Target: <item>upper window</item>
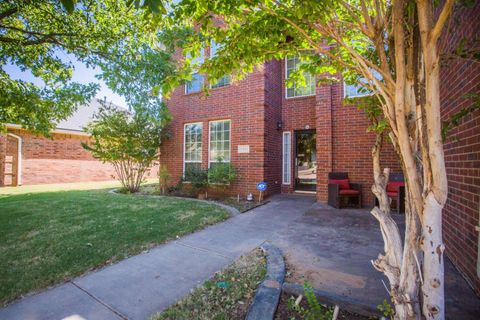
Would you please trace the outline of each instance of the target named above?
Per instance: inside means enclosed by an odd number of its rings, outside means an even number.
[[[315,89],[316,85],[315,80],[315,76],[307,72],[304,72],[303,75],[306,85],[302,86],[295,84],[291,86],[286,88],[286,98],[297,97],[315,95]],[[286,57],[286,78],[288,79],[294,71],[298,70],[299,67],[302,63],[298,56],[291,57]]]
[[[211,85],[211,88],[217,88],[226,86],[230,84],[231,80],[231,79],[230,75],[225,75],[217,81]],[[210,44],[210,58],[214,58],[215,57],[217,52],[221,47],[221,45],[212,40]]]
[[[374,93],[365,86],[358,84],[348,84],[344,82],[344,98],[357,98],[371,95]],[[382,78],[380,74],[376,71],[372,69],[372,74],[376,79],[381,80]],[[364,78],[361,78],[357,81],[367,84],[368,80]]]
[[[201,91],[204,85],[204,76],[198,73],[193,73],[192,76],[192,80],[186,82],[185,87],[185,93],[192,93]],[[193,58],[192,58],[190,54],[187,54],[186,58],[191,59],[190,62],[190,66],[191,64],[193,70],[196,70],[203,64],[204,60],[204,49],[202,48],[200,52],[200,56]]]
[[[193,75],[192,73],[192,80],[186,82],[185,89],[186,87],[185,92],[188,93],[192,93],[201,91],[204,85],[204,79],[203,75],[198,73],[194,73]]]
[[[188,181],[188,173],[191,169],[196,167],[199,168],[201,167],[202,159],[202,123],[192,123],[188,124],[185,124],[184,129],[184,176]]]
[[[231,131],[230,120],[222,120],[218,121],[214,121],[210,122],[210,130],[209,155],[209,167],[218,162],[219,158],[221,158],[223,162],[230,162],[230,133]]]

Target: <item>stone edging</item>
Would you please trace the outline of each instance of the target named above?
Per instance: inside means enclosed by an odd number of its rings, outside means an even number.
[[[204,200],[192,198],[173,196],[157,195],[135,194],[130,194],[130,195],[146,197],[165,198],[172,198],[177,199],[188,200],[205,203],[207,204],[211,204],[219,206],[225,209],[232,216],[234,216],[240,214],[239,210],[231,206],[221,203],[214,201]],[[112,194],[119,195],[125,195],[118,192],[118,189],[112,189],[108,191],[108,192]]]
[[[368,317],[382,317],[383,315],[377,308],[375,305],[368,304],[364,302],[345,296],[329,292],[314,288],[313,290],[317,299],[320,303],[325,305],[332,306],[338,305],[339,308],[348,312]],[[282,290],[288,294],[297,296],[304,295],[304,288],[301,284],[287,283],[283,283]]]
[[[247,320],[268,319],[273,319],[278,305],[282,289],[285,273],[285,266],[282,254],[278,248],[268,243],[264,243],[261,247],[267,257],[267,272],[264,281],[259,285],[252,303],[249,308],[246,318]]]

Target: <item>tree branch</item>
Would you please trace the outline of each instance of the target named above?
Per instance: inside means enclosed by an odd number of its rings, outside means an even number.
[[[429,40],[429,41],[436,42],[440,36],[443,28],[452,10],[455,0],[446,0],[443,8],[434,27],[433,28],[430,33]]]

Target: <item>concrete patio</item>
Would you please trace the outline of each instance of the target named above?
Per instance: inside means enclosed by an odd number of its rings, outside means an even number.
[[[241,255],[268,241],[281,248],[294,275],[303,274],[304,278],[293,279],[301,282],[308,279],[315,287],[356,298],[374,305],[380,304],[387,295],[382,283],[382,275],[374,270],[370,263],[384,248],[377,223],[366,210],[335,210],[314,202],[314,198],[308,196],[282,195],[271,198],[270,203],[195,233],[162,245],[148,252],[125,260],[40,293],[26,297],[0,310],[0,319],[62,319],[70,317],[77,319],[145,319],[170,305]],[[447,304],[447,318],[452,319],[476,319],[480,311],[480,301],[451,265],[447,264],[446,288]]]

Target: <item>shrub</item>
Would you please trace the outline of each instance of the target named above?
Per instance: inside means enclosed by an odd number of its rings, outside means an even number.
[[[208,172],[208,179],[210,183],[220,185],[227,186],[231,184],[236,178],[236,170],[234,166],[229,163],[224,162],[223,158],[219,157],[216,163],[212,164]]]
[[[144,180],[145,175],[153,164],[159,159],[159,149],[162,137],[166,135],[163,129],[170,120],[170,116],[167,109],[161,105],[154,109],[137,110],[134,114],[110,105],[104,104],[100,109],[96,117],[86,128],[86,132],[92,136],[93,141],[87,144],[82,142],[83,147],[92,153],[93,157],[103,162],[111,163],[116,171],[117,178],[121,183],[123,188],[133,193],[138,191],[141,184]]]
[[[193,192],[197,195],[206,192],[209,183],[208,178],[208,172],[207,170],[200,167],[189,167],[185,172],[185,181],[186,181],[190,182]]]

